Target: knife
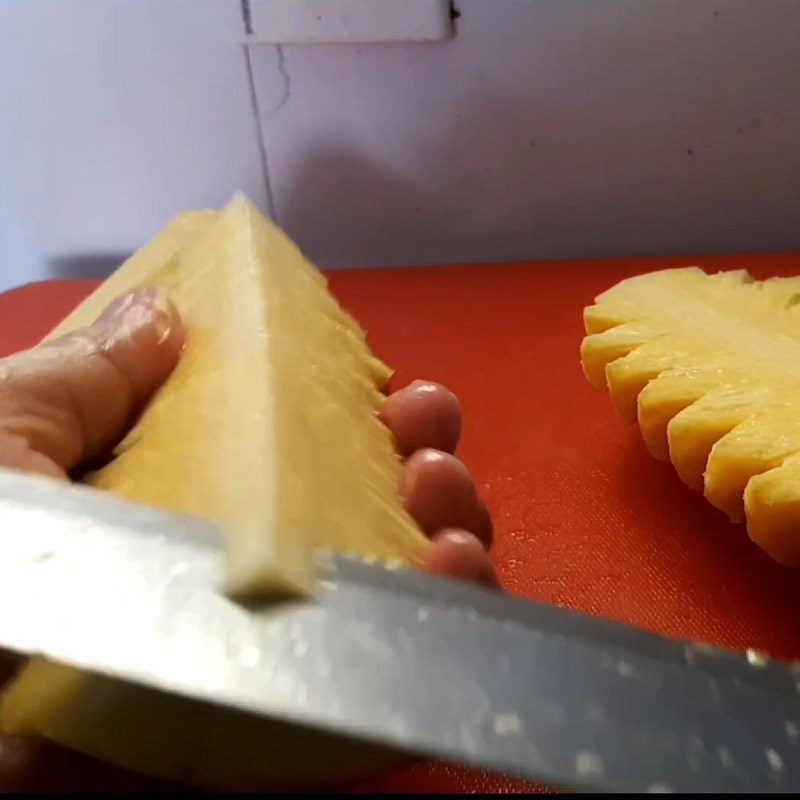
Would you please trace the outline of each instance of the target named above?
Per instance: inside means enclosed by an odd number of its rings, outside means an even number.
[[[641,791],[800,791],[800,668],[749,651],[741,655],[701,644],[670,640],[618,623],[507,596],[464,583],[341,557],[322,559],[318,594],[311,599],[256,606],[239,604],[222,594],[223,551],[219,532],[213,524],[136,505],[92,489],[0,471],[0,648],[50,659],[144,687],[385,746],[404,752],[498,771],[573,789]]]

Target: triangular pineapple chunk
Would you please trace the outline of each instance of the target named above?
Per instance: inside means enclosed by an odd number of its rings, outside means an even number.
[[[328,293],[325,280],[283,233],[240,196],[223,211],[182,215],[132,258],[52,333],[57,336],[92,322],[109,301],[121,293],[147,284],[164,287],[187,327],[187,344],[179,364],[106,467],[88,477],[89,483],[136,501],[217,521],[227,539],[228,586],[234,593],[265,596],[311,592],[314,579],[314,549],[321,547],[404,563],[420,560],[429,544],[397,498],[401,465],[390,432],[377,418],[389,372],[368,350],[362,331]],[[346,746],[326,736],[287,732],[284,726],[192,704],[34,658],[5,691],[0,706],[3,731],[39,734],[117,765],[163,778],[221,787],[295,780],[311,772],[318,780],[358,772],[358,763],[346,763],[346,755],[375,761],[374,750]],[[219,735],[231,738],[224,746],[214,743]]]
[[[416,560],[428,544],[397,499],[400,464],[390,433],[376,417],[384,396],[378,391],[391,373],[370,354],[360,329],[328,293],[325,280],[284,234],[242,197],[234,199],[223,212],[184,216],[131,259],[54,331],[57,335],[91,322],[114,295],[139,285],[161,285],[180,312],[188,330],[188,344],[176,370],[116,452],[114,461],[86,479],[89,483],[135,501],[206,518],[218,523],[228,539],[228,588],[239,594],[309,593],[313,585],[313,548],[324,546],[383,559]]]
[[[800,278],[755,281],[743,270],[708,275],[697,267],[656,272],[625,280],[601,295],[583,314],[587,335],[580,350],[585,374],[593,386],[608,388],[619,412],[630,421],[638,420],[646,443],[656,458],[670,458],[683,480],[695,488],[703,488],[708,500],[735,520],[746,519],[750,536],[776,560],[787,565],[800,565],[800,299]]]

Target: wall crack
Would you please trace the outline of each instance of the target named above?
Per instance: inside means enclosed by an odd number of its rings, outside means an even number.
[[[281,98],[274,107],[267,112],[270,116],[283,108],[291,97],[291,78],[286,67],[284,50],[282,44],[276,44],[275,49],[277,57],[277,68],[283,84],[283,92]]]

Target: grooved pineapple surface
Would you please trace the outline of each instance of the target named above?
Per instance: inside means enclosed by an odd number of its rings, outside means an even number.
[[[800,448],[800,279],[792,277],[756,281],[743,269],[711,273],[692,267],[664,270],[624,280],[600,295],[584,315],[587,336],[580,347],[584,371],[592,385],[608,388],[617,410],[626,421],[639,421],[646,442],[656,458],[670,459],[681,477],[691,488],[702,488],[707,499],[734,521],[747,520],[749,536],[780,563],[800,566],[800,487],[795,476]]]
[[[495,560],[505,586],[514,593],[626,621],[669,635],[699,638],[736,649],[755,648],[779,657],[800,658],[800,572],[777,565],[747,538],[747,532],[682,483],[671,464],[652,459],[637,427],[623,425],[611,409],[608,397],[586,384],[577,353],[584,334],[581,312],[597,295],[624,278],[652,270],[694,264],[709,270],[748,268],[755,278],[800,275],[800,255],[665,258],[449,268],[337,272],[330,275],[332,290],[367,330],[373,351],[398,370],[396,385],[419,376],[444,382],[460,396],[466,417],[461,455],[472,470],[496,520]],[[71,281],[34,285],[0,296],[0,353],[6,354],[36,342],[95,285]],[[528,786],[516,781],[444,765],[418,764],[358,786],[357,790],[397,792],[507,792]],[[61,772],[77,789],[89,785],[136,785],[139,779],[115,777],[104,767],[102,783],[82,759]],[[672,404],[681,407],[712,378],[699,374],[696,386],[673,386]],[[790,464],[796,475],[800,483],[800,465]]]

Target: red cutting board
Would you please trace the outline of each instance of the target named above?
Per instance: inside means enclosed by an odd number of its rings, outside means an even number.
[[[418,377],[443,382],[460,396],[466,418],[460,455],[470,468],[496,522],[495,565],[508,592],[621,620],[671,636],[697,638],[736,649],[755,648],[783,658],[800,658],[800,572],[776,565],[748,540],[744,527],[733,524],[680,482],[670,465],[656,462],[649,457],[636,429],[623,425],[613,412],[606,394],[590,389],[582,374],[578,356],[582,332],[581,311],[597,294],[624,277],[654,269],[692,264],[713,270],[747,267],[758,277],[800,274],[800,254],[613,260],[460,267],[344,271],[331,274],[332,289],[367,329],[373,349],[397,370],[397,386]],[[0,296],[0,356],[34,344],[95,285],[88,282],[52,282],[29,286]],[[531,790],[534,785],[442,765],[418,764],[357,786],[359,792],[499,792]],[[48,785],[69,784],[70,788],[143,786],[140,780],[109,773],[90,775],[84,759],[72,768],[60,763]]]

